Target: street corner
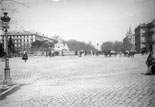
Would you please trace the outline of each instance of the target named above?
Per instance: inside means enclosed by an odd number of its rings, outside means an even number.
[[[22,86],[19,84],[15,83],[8,86],[9,85],[0,85],[0,100],[3,100],[6,96],[11,94],[18,90],[20,90],[18,89]]]

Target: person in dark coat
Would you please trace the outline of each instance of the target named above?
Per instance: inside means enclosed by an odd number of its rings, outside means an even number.
[[[154,70],[155,66],[155,56],[153,51],[151,51],[146,61],[147,66],[148,68],[146,74],[150,75],[149,74],[151,75],[152,73],[154,76],[155,72]]]
[[[26,51],[24,51],[22,59],[23,60],[26,62],[28,60],[28,56]]]

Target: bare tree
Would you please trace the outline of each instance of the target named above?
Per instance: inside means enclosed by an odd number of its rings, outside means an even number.
[[[15,14],[18,14],[18,10],[16,5],[20,5],[25,7],[28,8],[29,8],[29,2],[26,1],[28,0],[0,0],[0,16],[4,15],[3,14],[3,12],[10,12],[8,13],[14,15],[19,16]],[[20,25],[18,25],[18,21],[15,17],[15,19],[12,19],[10,23],[10,24],[12,27],[13,29],[13,25],[15,29],[16,28]],[[0,19],[0,29],[2,25],[1,20]],[[20,28],[22,28],[21,25]]]

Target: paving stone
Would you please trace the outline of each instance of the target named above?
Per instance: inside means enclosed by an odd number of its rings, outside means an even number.
[[[11,77],[14,82],[22,84],[21,88],[4,99],[0,101],[0,107],[153,107],[154,105],[154,86],[153,88],[154,82],[154,76],[147,76],[140,73],[145,72],[146,68],[144,63],[147,56],[138,56],[133,59],[123,58],[109,58],[107,59],[101,56],[95,58],[93,57],[82,57],[84,58],[72,57],[67,56],[65,57],[57,57],[49,59],[43,57],[37,58],[29,58],[28,63],[22,62],[17,58],[10,60],[11,72]],[[17,62],[16,64],[12,62]]]

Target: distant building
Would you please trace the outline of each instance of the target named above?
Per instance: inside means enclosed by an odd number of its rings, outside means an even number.
[[[148,27],[148,29],[146,33],[146,39],[148,50],[148,51],[153,50],[155,50],[155,18],[152,22],[147,25]]]
[[[140,24],[135,30],[135,41],[136,51],[139,53],[141,53],[143,49],[146,49],[147,48],[146,43],[146,35],[145,31],[146,33],[148,29],[147,28],[147,24]]]
[[[135,50],[135,35],[132,33],[131,28],[130,26],[128,33],[127,31],[126,37],[123,39],[124,50]]]
[[[155,32],[155,21],[154,19],[151,23],[145,24],[140,24],[135,30],[135,43],[136,51],[139,53],[143,52],[141,51],[143,50],[150,51],[151,47],[152,49],[153,42],[152,38],[153,36],[153,32]]]
[[[69,49],[67,43],[63,43],[62,40],[58,40],[58,44],[57,42],[54,46],[54,50],[60,53],[58,54],[61,55],[63,51],[64,52],[69,51]]]
[[[6,35],[8,35],[8,39],[11,38],[13,43],[14,43],[15,49],[15,51],[19,52],[23,52],[24,50],[29,51],[31,47],[31,43],[37,41],[35,40],[42,41],[46,41],[44,40],[51,42],[52,42],[52,39],[38,34],[37,33],[25,32],[10,32]],[[2,43],[6,42],[4,40],[5,35],[1,35],[0,34],[1,38]]]

